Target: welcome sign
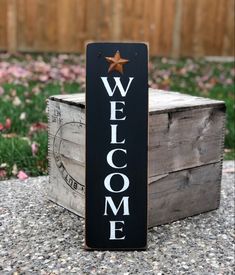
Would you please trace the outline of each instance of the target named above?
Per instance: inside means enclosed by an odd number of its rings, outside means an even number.
[[[85,244],[87,249],[145,249],[147,241],[147,162],[148,126],[148,53],[147,46],[142,43],[92,43],[87,45],[86,110],[86,215]]]

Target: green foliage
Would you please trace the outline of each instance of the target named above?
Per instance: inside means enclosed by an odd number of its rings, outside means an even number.
[[[84,69],[84,57],[73,55],[46,55],[43,57],[37,55],[33,56],[31,62],[25,62],[27,56],[21,55],[17,59],[13,57],[6,58],[10,67],[12,63],[17,64],[15,78],[9,73],[5,82],[1,82],[0,89],[0,178],[15,176],[15,172],[12,168],[17,166],[17,170],[23,170],[30,176],[36,176],[48,174],[47,167],[48,163],[47,156],[47,132],[45,126],[47,122],[46,105],[46,99],[51,95],[66,93],[79,93],[84,87],[85,80]],[[225,145],[226,151],[225,159],[235,159],[235,131],[234,124],[235,118],[234,105],[234,78],[235,72],[234,63],[223,63],[207,62],[203,59],[199,60],[183,59],[175,60],[163,58],[154,58],[150,60],[149,79],[149,84],[154,88],[176,91],[193,95],[207,97],[225,101],[227,110]],[[37,128],[33,132],[31,127],[38,123],[44,125],[44,129]],[[27,71],[27,77],[16,76],[21,73],[21,67]],[[33,153],[32,144],[36,144],[38,148],[35,154]],[[6,127],[6,119],[10,119],[11,123],[10,127]],[[1,71],[5,72],[4,63]],[[49,74],[54,69],[54,75]],[[1,174],[3,170],[6,175]]]
[[[2,164],[6,165],[5,169],[7,173],[7,177],[11,177],[13,175],[12,171],[13,165],[17,165],[18,171],[22,170],[31,176],[47,175],[47,168],[48,164],[47,155],[47,131],[36,131],[32,133],[30,131],[30,127],[34,124],[40,122],[47,123],[46,104],[46,100],[50,95],[61,94],[61,85],[51,83],[42,87],[39,93],[31,93],[34,88],[38,87],[38,83],[31,83],[26,89],[23,85],[9,84],[4,84],[3,87],[5,91],[4,96],[0,97],[0,123],[4,124],[7,117],[11,119],[11,128],[6,130],[2,131],[2,136],[0,133],[0,165]],[[78,83],[66,83],[63,88],[72,93],[76,93],[80,91]],[[33,156],[31,147],[32,143],[36,143],[38,146],[38,152]],[[17,96],[21,102],[19,105],[14,105],[14,100]],[[25,119],[20,119],[21,113],[25,113]],[[16,93],[14,97],[10,96],[12,91],[16,91]]]

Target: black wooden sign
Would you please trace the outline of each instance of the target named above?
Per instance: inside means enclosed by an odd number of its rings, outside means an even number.
[[[130,249],[145,249],[147,240],[147,154],[148,132],[148,53],[147,46],[142,43],[90,43],[87,47],[86,109],[86,225],[85,240],[87,249],[111,249],[115,250]]]

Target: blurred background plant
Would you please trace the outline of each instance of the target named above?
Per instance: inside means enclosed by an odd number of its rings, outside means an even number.
[[[5,178],[13,176],[24,179],[28,176],[37,176],[47,174],[47,124],[46,99],[51,95],[67,93],[75,93],[84,92],[85,84],[85,60],[84,55],[64,54],[57,55],[53,54],[38,55],[22,54],[13,55],[7,54],[1,54],[0,71],[0,178]],[[233,62],[209,62],[205,59],[197,59],[197,60],[186,58],[177,59],[161,58],[151,58],[149,64],[149,86],[153,88],[178,91],[192,95],[208,97],[225,101],[227,108],[227,118],[225,144],[225,159],[235,159],[234,148],[235,143],[234,136],[235,132],[234,125],[234,84],[235,68]]]

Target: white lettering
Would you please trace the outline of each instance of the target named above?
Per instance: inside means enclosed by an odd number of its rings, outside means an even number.
[[[108,239],[113,240],[121,240],[125,239],[125,236],[118,238],[116,236],[116,231],[124,232],[123,231],[123,227],[119,228],[116,228],[116,223],[119,223],[124,224],[124,221],[110,221],[110,238]]]
[[[112,197],[108,196],[106,196],[105,199],[105,208],[104,215],[107,215],[107,207],[109,203],[110,208],[111,208],[114,215],[116,216],[122,204],[123,204],[123,215],[130,215],[129,212],[129,197],[125,196],[122,199],[118,207],[116,207],[113,201]]]
[[[112,173],[108,175],[107,175],[104,181],[105,188],[109,191],[115,193],[120,193],[126,190],[129,186],[129,180],[127,176],[121,173]],[[117,191],[113,190],[111,187],[110,182],[112,177],[116,175],[118,175],[122,177],[123,179],[123,184],[124,182],[122,189],[121,189]]]
[[[129,89],[130,85],[134,78],[135,77],[129,77],[129,81],[127,86],[125,91],[125,89],[124,89],[120,80],[120,77],[114,77],[115,85],[113,89],[113,91],[111,88],[107,79],[107,77],[101,77],[103,83],[105,87],[107,92],[110,97],[113,96],[114,93],[117,87],[118,87],[118,88],[120,92],[122,97],[125,97]]]
[[[117,103],[125,105],[125,102],[123,101],[110,101],[111,108],[110,119],[111,120],[125,120],[126,118],[126,116],[121,118],[117,118],[116,115],[117,112],[119,112],[123,113],[123,108],[117,109]]]
[[[123,144],[125,143],[125,139],[121,141],[117,141],[117,126],[119,125],[115,124],[111,124],[111,144]]]
[[[127,150],[118,148],[119,149],[114,149],[110,151],[107,155],[107,161],[110,166],[117,169],[122,169],[128,166],[126,165],[128,164],[126,164],[122,166],[116,166],[113,162],[113,155],[116,151],[120,151],[125,153],[126,154],[127,154]]]

